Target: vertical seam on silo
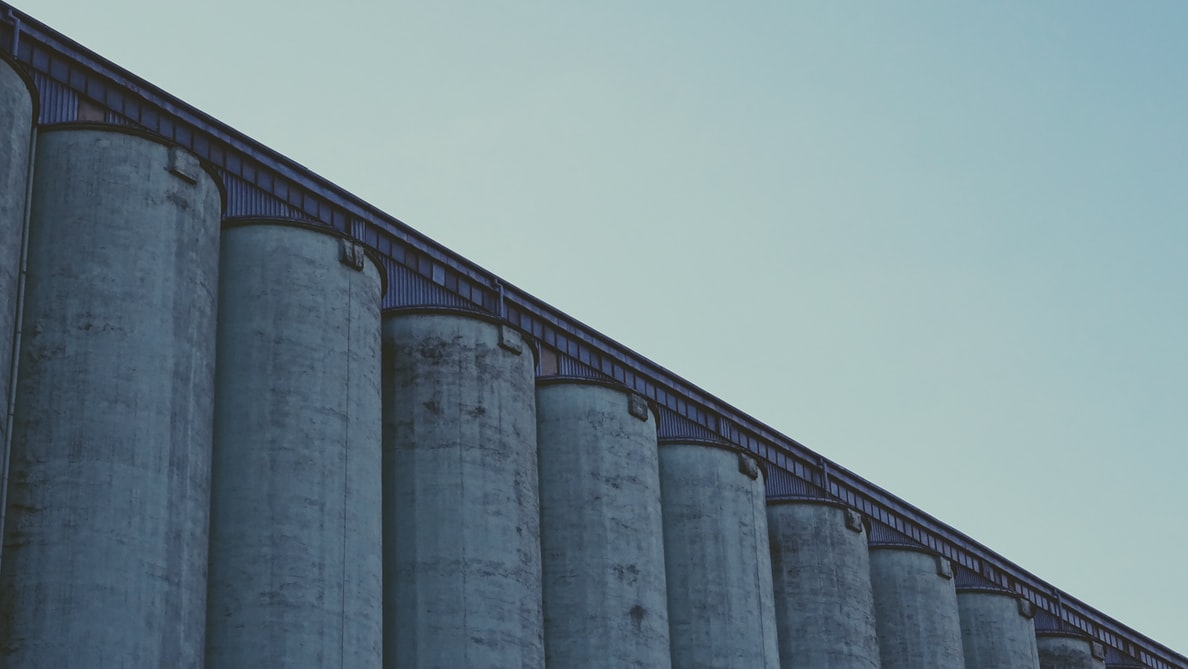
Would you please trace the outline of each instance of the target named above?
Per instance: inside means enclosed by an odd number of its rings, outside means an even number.
[[[352,334],[354,321],[353,306],[353,277],[348,275],[347,288],[346,341],[346,360],[345,419],[343,454],[343,502],[341,573],[340,644],[340,662],[339,667],[345,669],[345,643],[347,571],[347,549],[348,533],[347,522],[350,499],[349,488],[349,465],[351,414],[351,396]]]
[[[454,421],[457,430],[455,444],[458,460],[457,470],[458,482],[458,508],[463,509],[458,529],[461,533],[459,571],[462,580],[460,613],[462,620],[462,629],[465,635],[463,646],[463,660],[468,662],[471,637],[468,618],[469,593],[467,587],[467,572],[468,566],[466,553],[469,509],[465,506],[464,496],[466,489],[465,485],[463,427],[464,422],[461,418],[463,395],[459,386],[458,391],[458,415]],[[455,357],[457,368],[457,378],[459,385],[465,377],[465,356],[459,353]],[[480,352],[476,336],[475,347],[475,362],[477,367]],[[478,440],[481,441],[482,435],[480,426]],[[481,448],[481,444],[476,444],[476,448]],[[481,385],[476,387],[481,391]]]
[[[761,560],[760,541],[760,534],[758,530],[758,518],[756,512],[756,497],[753,484],[747,483],[749,495],[748,494],[752,515],[752,534],[754,541],[754,553],[755,557],[754,568],[754,575],[759,616],[760,640],[760,651],[762,655],[764,669],[769,666],[769,659],[767,655],[765,615],[763,601],[762,582],[760,564]]]

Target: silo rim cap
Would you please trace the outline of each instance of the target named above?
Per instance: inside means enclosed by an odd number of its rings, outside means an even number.
[[[1089,642],[1097,642],[1097,639],[1087,634],[1082,632],[1058,630],[1042,630],[1037,628],[1035,632],[1036,637],[1066,638],[1071,639]]]
[[[409,305],[407,306],[389,307],[382,310],[381,318],[397,317],[403,315],[448,315],[485,321],[494,325],[510,328],[518,333],[532,352],[535,369],[539,364],[540,358],[540,350],[538,341],[531,333],[516,325],[492,313],[476,308],[472,309],[464,307],[441,305]]]
[[[538,376],[536,380],[537,388],[564,385],[581,385],[602,387],[618,391],[629,397],[634,396],[642,398],[647,405],[658,427],[659,421],[659,412],[658,407],[654,401],[624,384],[615,380],[595,378],[573,375],[559,375]]]
[[[72,121],[39,126],[39,135],[61,131],[92,131],[113,133],[134,136],[151,141],[168,149],[176,148],[186,152],[193,156],[198,162],[203,171],[209,176],[219,192],[221,203],[221,213],[226,211],[228,199],[226,189],[217,167],[205,159],[198,156],[190,149],[167,137],[142,128],[130,126],[89,121]]]
[[[870,541],[868,548],[870,550],[897,550],[921,553],[936,558],[940,558],[951,559],[923,545],[898,542],[884,542]]]
[[[780,496],[769,497],[766,502],[769,507],[774,506],[788,506],[799,505],[818,506],[834,508],[842,510],[850,510],[861,511],[835,499],[805,495],[784,495]]]
[[[998,586],[988,585],[966,585],[962,586],[956,586],[955,589],[958,594],[981,594],[1002,596],[1014,599],[1024,599],[1023,596],[1010,590]]]
[[[364,249],[364,254],[375,266],[379,275],[381,288],[380,292],[381,298],[387,294],[388,282],[387,272],[380,256],[363,242],[342,231],[319,222],[292,218],[259,216],[237,216],[224,218],[221,225],[223,230],[254,226],[264,226],[268,225],[303,229],[357,244]]]
[[[687,445],[714,448],[734,453],[752,459],[763,475],[763,482],[768,481],[769,469],[769,463],[755,453],[728,442],[695,437],[676,437],[670,436],[658,438],[658,447]]]

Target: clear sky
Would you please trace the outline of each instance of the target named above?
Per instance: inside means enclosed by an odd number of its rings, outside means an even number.
[[[483,266],[974,537],[1055,585],[1182,653],[1188,653],[1188,580],[1185,576],[1188,431],[1188,1],[810,2],[596,1],[176,2],[157,0],[19,0],[17,6],[101,54],[330,179]]]

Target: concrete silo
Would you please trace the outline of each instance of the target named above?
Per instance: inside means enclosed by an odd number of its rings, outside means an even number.
[[[661,441],[660,462],[664,542],[673,666],[682,669],[778,669],[779,663],[763,475],[754,457],[710,442]]]
[[[219,667],[378,667],[382,657],[382,595],[380,309],[383,271],[357,244],[323,228],[293,222],[251,219],[224,224],[221,248],[214,451],[212,468],[207,637],[207,663]]]
[[[71,124],[41,130],[36,147],[23,335],[13,432],[8,518],[0,593],[4,667],[202,667],[205,609],[219,227],[222,207],[221,186],[192,155],[149,136],[107,127]]]
[[[1106,650],[1102,644],[1085,636],[1073,633],[1039,631],[1037,635],[1037,645],[1041,669],[1106,669]]]
[[[1032,603],[1006,591],[987,588],[959,588],[957,594],[966,669],[994,669],[1004,667],[1012,669],[1040,669],[1033,622],[1034,610]]]
[[[388,311],[383,318],[384,456],[384,665],[390,669],[504,669],[508,667],[539,669],[544,666],[540,579],[539,515],[533,349],[518,331],[478,313],[415,309]]]
[[[537,427],[539,450],[543,599],[546,664],[569,669],[662,669],[670,666],[666,587],[655,415],[643,399],[618,386],[568,378],[537,382]]]
[[[871,580],[873,589],[882,669],[963,669],[964,663],[961,628],[951,563],[945,558],[912,546],[872,544],[870,548]]]
[[[880,664],[866,533],[860,513],[822,499],[770,500],[767,510],[781,669],[878,669]]]
[[[8,458],[10,413],[13,409],[11,385],[15,372],[13,356],[19,309],[20,277],[25,236],[26,202],[29,184],[28,173],[33,127],[36,118],[37,96],[31,81],[19,67],[5,56],[0,56],[0,519],[5,515],[4,493]],[[0,535],[5,524],[0,520]],[[0,565],[3,560],[0,546]]]

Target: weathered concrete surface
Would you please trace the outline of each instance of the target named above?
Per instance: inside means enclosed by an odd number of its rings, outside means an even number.
[[[382,659],[382,585],[380,323],[381,281],[378,266],[367,260],[360,269],[339,262],[343,240],[320,231],[266,221],[224,228],[222,239],[207,626],[207,665],[220,668],[311,667],[349,669],[380,666]]]
[[[964,669],[961,629],[956,594],[950,566],[943,558],[915,550],[872,546],[870,554],[871,572],[882,669]]]
[[[779,665],[763,477],[751,457],[708,445],[669,443],[660,445],[660,466],[672,666],[679,669],[777,669]]]
[[[967,669],[1040,669],[1033,619],[1021,609],[1021,600],[1011,593],[980,590],[964,590],[957,593],[965,661]]]
[[[18,296],[20,255],[27,188],[27,174],[34,108],[33,101],[26,81],[7,59],[0,58],[0,454],[7,441],[11,370]],[[0,479],[0,492],[5,482]],[[0,461],[0,473],[4,465]]]
[[[537,425],[539,452],[543,594],[546,665],[570,669],[669,668],[669,639],[655,417],[640,399],[635,416],[630,411],[628,393],[618,388],[570,382],[537,385]]]
[[[880,665],[866,532],[858,516],[840,506],[827,503],[771,502],[767,508],[781,669],[878,669]]]
[[[470,315],[397,311],[386,314],[383,321],[384,371],[384,665],[389,669],[539,669],[544,666],[540,579],[539,507],[537,478],[534,358],[518,333]]]
[[[152,667],[202,668],[203,663],[219,225],[222,197],[213,179],[193,162],[192,181],[170,172],[170,149],[141,137],[112,131],[74,128],[41,131],[37,144],[25,316],[15,419],[3,572],[0,576],[0,666],[81,668]]]
[[[1038,634],[1037,641],[1040,669],[1105,669],[1104,652],[1094,653],[1094,642],[1086,638],[1076,636],[1055,634]],[[1099,651],[1105,650],[1098,646]]]

